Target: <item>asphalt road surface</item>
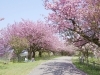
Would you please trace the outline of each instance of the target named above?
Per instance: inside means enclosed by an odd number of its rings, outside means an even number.
[[[88,75],[78,69],[73,65],[71,60],[72,58],[73,57],[63,56],[65,57],[61,57],[50,60],[40,65],[31,71],[28,75]]]

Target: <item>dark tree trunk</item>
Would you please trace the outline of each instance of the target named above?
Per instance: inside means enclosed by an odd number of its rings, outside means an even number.
[[[28,59],[31,60],[31,58],[32,52],[30,51],[28,51]]]
[[[55,55],[55,52],[53,52],[53,55]]]
[[[48,54],[50,57],[50,52],[48,50]]]
[[[20,62],[20,56],[21,55],[17,54],[18,62]]]
[[[28,59],[31,60],[32,56],[32,46],[30,46],[30,49],[28,51]]]
[[[35,51],[33,49],[32,54],[33,52],[32,57],[33,58],[35,58]]]
[[[83,32],[83,33],[76,30],[77,26],[76,25],[76,29],[75,26],[76,24],[75,19],[68,19],[71,20],[74,27],[74,29],[67,28],[70,30],[76,32],[81,36],[86,39],[90,42],[92,42],[98,46],[99,47],[100,47],[100,43],[99,39],[100,41],[99,37],[95,37],[96,35],[95,33],[94,36],[90,37],[91,36],[85,35],[87,34]],[[80,29],[81,31],[81,28]]]
[[[39,57],[42,57],[42,53],[43,52],[39,51]]]
[[[89,53],[87,48],[86,51],[86,60],[88,64],[88,59]]]
[[[62,50],[61,55],[64,56],[64,52]]]

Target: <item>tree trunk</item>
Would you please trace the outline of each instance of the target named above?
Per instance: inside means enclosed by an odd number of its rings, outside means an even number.
[[[33,52],[32,57],[33,58],[35,58],[35,51],[33,49],[32,54]]]
[[[62,50],[61,55],[64,56],[64,52]]]
[[[18,62],[20,62],[20,56],[21,55],[17,54]]]
[[[53,54],[55,57],[55,52],[53,50]]]
[[[32,47],[30,45],[30,49],[28,51],[28,59],[31,60],[32,56]]]
[[[39,51],[39,57],[42,57],[42,53],[43,52]]]
[[[88,55],[89,57],[88,49],[86,49],[86,59],[88,65]]]
[[[32,52],[30,51],[28,51],[28,59],[31,60],[31,58]]]
[[[48,50],[48,54],[50,57],[50,52]]]

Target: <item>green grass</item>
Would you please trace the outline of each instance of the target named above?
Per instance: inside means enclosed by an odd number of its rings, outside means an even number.
[[[0,75],[26,75],[34,68],[40,64],[48,60],[52,59],[56,57],[59,57],[57,56],[50,56],[52,57],[47,56],[45,57],[41,57],[43,58],[38,57],[34,60],[37,60],[33,62],[29,62],[25,63],[26,62],[20,63],[15,63],[9,62],[11,63],[5,64],[5,65],[0,63]]]
[[[93,65],[92,64],[88,65],[87,64],[79,63],[79,62],[78,58],[73,58],[73,64],[79,69],[86,73],[88,74],[86,75],[100,75],[100,66],[98,67],[99,66],[93,67]],[[91,59],[90,58],[90,60],[91,60]]]

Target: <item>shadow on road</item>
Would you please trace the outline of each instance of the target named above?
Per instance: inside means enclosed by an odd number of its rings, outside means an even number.
[[[45,68],[41,68],[39,69],[44,71],[43,74],[40,75],[86,75],[86,74],[80,71],[74,67],[71,63],[57,62],[50,62],[42,65],[47,66],[46,68],[44,67]]]

